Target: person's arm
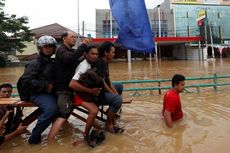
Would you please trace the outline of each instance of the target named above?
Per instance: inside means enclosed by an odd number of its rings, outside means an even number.
[[[65,64],[72,64],[78,61],[78,60],[83,54],[84,53],[83,50],[74,49],[73,52],[62,49],[64,48],[60,48],[57,50],[56,57],[57,55],[59,59]]]
[[[173,122],[171,116],[171,112],[167,111],[166,109],[163,114],[166,125],[170,128],[174,127],[173,126]]]
[[[114,93],[118,94],[118,93],[113,84],[112,83],[111,79],[110,82],[110,87],[113,92]]]
[[[100,60],[96,61],[96,62],[92,64],[92,68],[96,73],[103,81],[103,83],[104,89],[108,92],[113,93],[117,93],[116,90],[113,90],[111,87],[110,89],[110,84],[107,84],[105,80],[106,76],[106,72],[104,71],[106,71],[106,67],[104,63],[105,62],[101,62],[104,60]],[[115,89],[114,86],[112,87]]]
[[[82,85],[76,80],[73,80],[73,78],[70,82],[69,87],[75,91],[77,91],[86,92],[91,94],[95,96],[98,96],[101,90],[101,88],[93,88],[91,89],[86,87]]]
[[[6,111],[6,112],[0,121],[0,130],[2,128],[9,115],[13,110],[10,110]]]
[[[29,88],[30,89],[31,89],[37,92],[46,91],[47,91],[50,83],[48,81],[41,78],[39,78],[41,71],[40,73],[40,69],[42,69],[38,63],[38,62],[33,61],[27,65],[24,72],[22,79],[22,83],[25,83]]]
[[[17,135],[22,133],[26,130],[27,126],[22,126],[22,124],[20,124],[18,128],[14,131],[6,135],[5,136],[5,140],[3,141],[8,141],[12,139],[13,137],[17,136]]]
[[[111,89],[103,79],[104,87],[104,88],[107,92],[112,93],[114,93],[113,89],[112,91]]]
[[[70,82],[69,87],[75,91],[86,92],[91,94],[95,96],[98,96],[100,92],[100,89],[98,88],[94,88],[90,89],[90,88],[84,86],[77,81],[80,79],[80,75],[86,73],[86,72],[88,68],[85,67],[84,61],[80,63],[76,69],[75,74]]]
[[[79,53],[80,58],[79,56],[78,61],[80,62],[84,60],[84,57],[85,59],[87,45],[84,43],[82,43],[77,49]],[[81,52],[82,54],[80,57]]]

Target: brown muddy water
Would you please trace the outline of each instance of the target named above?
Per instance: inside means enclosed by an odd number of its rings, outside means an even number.
[[[29,136],[34,124],[30,125],[27,132],[0,146],[0,153],[29,153],[33,152],[44,153],[81,153],[85,152],[104,153],[219,153],[229,153],[230,147],[230,100],[230,86],[219,87],[216,92],[211,88],[202,88],[199,94],[195,89],[188,89],[191,93],[182,93],[181,96],[182,105],[185,116],[182,122],[178,123],[171,129],[167,128],[161,118],[162,101],[165,91],[162,91],[162,95],[159,95],[157,91],[149,92],[150,91],[140,92],[140,96],[129,96],[134,92],[124,92],[124,98],[133,99],[133,104],[122,105],[122,117],[117,123],[125,128],[125,132],[120,135],[114,135],[106,132],[106,140],[100,145],[93,149],[89,147],[84,143],[76,147],[71,144],[76,140],[82,140],[83,138],[80,132],[84,129],[84,123],[73,117],[70,117],[69,122],[62,129],[56,139],[55,144],[47,144],[46,138],[49,128],[44,132],[42,144],[38,145],[28,145],[26,141]],[[174,73],[181,73],[188,77],[194,77],[209,76],[215,73],[219,75],[230,75],[230,59],[217,60],[215,61],[206,61],[202,62],[196,61],[161,61],[158,63],[159,71],[155,62],[143,61],[133,61],[131,66],[124,62],[117,62],[111,63],[110,68],[111,78],[115,81],[121,80],[154,79],[166,79],[171,78]],[[7,68],[0,68],[0,82],[11,82],[15,84],[18,78],[23,71],[24,67],[11,67]],[[25,111],[27,113],[32,111],[27,108]],[[99,122],[102,126],[104,124]]]

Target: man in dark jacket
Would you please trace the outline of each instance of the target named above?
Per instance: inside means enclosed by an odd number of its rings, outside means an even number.
[[[78,64],[80,63],[79,58],[83,55],[83,51],[78,50],[71,48],[75,46],[76,42],[76,35],[75,33],[71,31],[67,31],[62,34],[62,36],[63,44],[57,49],[55,62],[56,68],[56,87],[58,110],[58,117],[54,123],[52,127],[48,136],[48,141],[52,141],[62,126],[68,118],[73,110],[73,105],[72,101],[73,97],[73,90],[69,88],[69,84],[71,80],[74,75],[75,70]]]
[[[39,107],[42,113],[38,118],[37,124],[32,131],[32,133],[28,141],[29,144],[37,144],[41,142],[41,135],[44,130],[53,122],[55,118],[57,113],[57,109],[56,98],[53,92],[54,88],[55,74],[54,63],[51,57],[55,52],[56,48],[56,41],[53,37],[49,36],[43,36],[38,39],[37,45],[39,53],[37,57],[28,64],[26,66],[23,74],[20,78],[17,84],[20,88],[19,94],[22,93],[26,95],[25,97]]]

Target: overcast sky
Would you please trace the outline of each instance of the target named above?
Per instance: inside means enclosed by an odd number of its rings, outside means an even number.
[[[6,0],[4,9],[5,13],[11,14],[15,14],[19,17],[23,16],[27,16],[29,20],[29,24],[28,25],[31,29],[47,25],[54,23],[58,23],[75,31],[77,31],[78,19],[77,20],[78,14],[77,7],[77,0],[21,0]],[[86,34],[90,33],[94,37],[95,27],[95,9],[109,9],[109,0],[79,0],[79,22],[81,26],[83,20],[85,23],[85,28]],[[145,0],[147,8],[152,8],[159,4],[163,2],[163,0]]]

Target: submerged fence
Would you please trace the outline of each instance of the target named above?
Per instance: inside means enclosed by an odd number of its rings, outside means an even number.
[[[140,95],[141,95],[139,91],[149,91],[151,92],[155,90],[158,90],[158,93],[161,94],[162,92],[162,90],[166,90],[172,88],[171,81],[171,79],[160,79],[156,80],[135,80],[119,81],[115,81],[112,83],[120,83],[124,85],[124,90],[122,90],[127,92],[131,91],[134,91],[133,96]],[[187,92],[189,92],[188,88],[195,88],[198,94],[200,92],[200,88],[205,87],[212,87],[214,91],[218,91],[217,90],[219,86],[223,86],[230,85],[230,75],[217,75],[215,72],[212,76],[196,77],[186,77],[186,81],[185,90]],[[18,93],[16,92],[11,95],[15,96],[18,96]],[[16,88],[16,86],[13,87]]]
[[[120,83],[124,85],[124,91],[135,91],[133,95],[140,95],[139,91],[150,90],[148,91],[158,90],[158,93],[161,94],[162,90],[166,90],[172,88],[171,81],[171,79],[160,79],[156,80],[137,80],[119,81],[115,81],[112,83]],[[186,82],[185,89],[192,88],[196,88],[197,93],[199,93],[201,87],[213,87],[214,91],[217,91],[218,86],[223,86],[230,85],[230,80],[230,75],[217,75],[215,72],[214,75],[210,76],[198,77],[186,77]],[[132,85],[132,87],[126,87],[126,85]],[[229,80],[222,80],[224,79],[229,79]],[[188,92],[190,91],[186,90],[184,90]]]

